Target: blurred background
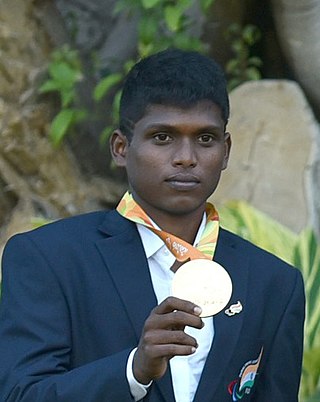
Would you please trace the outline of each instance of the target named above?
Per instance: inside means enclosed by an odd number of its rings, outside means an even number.
[[[230,93],[231,113],[228,129],[232,133],[233,144],[229,168],[224,173],[218,190],[211,199],[218,207],[223,225],[301,269],[305,280],[307,299],[307,311],[304,364],[301,392],[301,402],[320,401],[320,170],[320,1],[308,0],[90,0],[0,0],[0,253],[7,239],[15,233],[28,230],[56,219],[98,209],[109,209],[115,206],[127,187],[124,173],[112,165],[108,147],[108,137],[117,124],[117,113],[123,78],[130,67],[140,58],[171,46],[199,51],[215,58],[226,71]]]

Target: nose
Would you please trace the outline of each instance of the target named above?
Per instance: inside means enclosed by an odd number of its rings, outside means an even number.
[[[197,164],[196,151],[195,153],[194,144],[188,139],[183,140],[185,141],[179,141],[174,151],[173,160],[173,166],[190,167],[195,167]]]

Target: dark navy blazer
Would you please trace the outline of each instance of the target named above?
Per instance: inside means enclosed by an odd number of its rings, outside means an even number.
[[[126,379],[126,364],[129,353],[137,345],[144,322],[156,304],[156,300],[143,247],[135,225],[122,217],[116,211],[92,213],[60,221],[12,238],[6,246],[3,257],[2,297],[0,311],[0,401],[50,402],[133,402]],[[230,317],[223,311],[214,317],[215,337],[193,402],[229,402],[233,400],[230,393],[245,364],[257,358],[263,347],[262,358],[254,384],[242,397],[242,402],[296,402],[301,367],[304,309],[304,296],[302,279],[299,271],[231,233],[221,229],[214,259],[225,267],[231,275],[234,287],[230,305],[241,301],[243,312]],[[169,369],[160,381],[155,380],[143,402],[175,402]]]

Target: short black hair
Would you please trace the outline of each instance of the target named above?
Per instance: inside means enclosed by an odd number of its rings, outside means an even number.
[[[201,101],[211,101],[220,107],[223,120],[227,123],[229,116],[229,101],[225,76],[221,67],[212,59],[194,51],[185,51],[177,49],[167,49],[167,50],[154,54],[139,61],[129,72],[124,83],[120,104],[120,130],[130,139],[135,123],[143,117],[149,106],[158,104],[186,108],[190,107]]]

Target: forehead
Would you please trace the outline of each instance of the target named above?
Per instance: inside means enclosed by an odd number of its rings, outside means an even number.
[[[186,107],[167,105],[163,105],[155,104],[148,106],[144,115],[135,125],[135,129],[142,129],[151,126],[171,125],[206,126],[213,126],[224,129],[225,123],[222,117],[222,112],[220,107],[211,101],[202,101],[190,106]]]

